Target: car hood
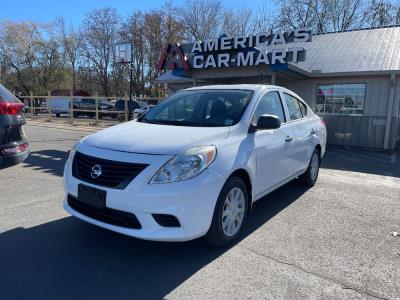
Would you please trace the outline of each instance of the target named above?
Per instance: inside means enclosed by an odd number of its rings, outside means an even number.
[[[82,140],[83,143],[90,146],[118,151],[149,154],[167,154],[172,155],[180,153],[185,150],[192,147],[202,145],[212,145],[229,136],[229,127],[194,127],[174,126],[150,124],[131,121],[102,130],[87,137]]]

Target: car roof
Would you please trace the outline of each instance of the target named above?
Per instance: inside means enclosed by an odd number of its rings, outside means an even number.
[[[210,85],[195,87],[191,87],[183,90],[185,91],[206,90],[222,90],[226,89],[233,90],[248,90],[255,91],[256,93],[260,91],[277,90],[277,89],[281,91],[292,95],[300,99],[305,103],[305,101],[298,95],[294,92],[284,87],[275,85],[257,84],[233,84],[229,85]]]
[[[230,84],[232,85],[226,84],[228,85],[210,85],[195,87],[191,87],[184,90],[216,90],[220,89],[241,90],[247,90],[258,91],[263,89],[278,88],[282,89],[282,87],[277,86],[273,85],[257,84]]]

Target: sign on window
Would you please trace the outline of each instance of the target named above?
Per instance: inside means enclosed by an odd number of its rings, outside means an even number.
[[[318,85],[317,90],[316,113],[321,114],[329,114],[354,115],[362,115],[364,111],[365,94],[366,86],[365,84],[333,84],[329,85]]]

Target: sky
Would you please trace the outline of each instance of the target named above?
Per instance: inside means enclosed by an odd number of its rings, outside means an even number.
[[[127,17],[132,11],[139,10],[147,10],[156,9],[162,6],[165,2],[165,0],[88,0],[0,0],[1,5],[0,14],[0,20],[21,21],[27,20],[43,22],[51,21],[60,16],[64,17],[67,24],[79,25],[87,12],[93,9],[108,6],[116,8],[121,17]],[[244,5],[255,8],[260,4],[262,0],[254,0],[250,1],[242,0],[220,0],[224,5],[228,7],[233,4],[240,7]],[[184,0],[174,0],[173,3],[179,5],[185,2]]]

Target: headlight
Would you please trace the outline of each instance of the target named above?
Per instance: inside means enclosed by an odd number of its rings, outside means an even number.
[[[198,146],[188,150],[182,154],[176,156],[169,161],[159,169],[150,181],[149,184],[167,183],[176,182],[186,180],[194,177],[198,175],[206,169],[214,160],[216,156],[216,148],[212,146]]]

